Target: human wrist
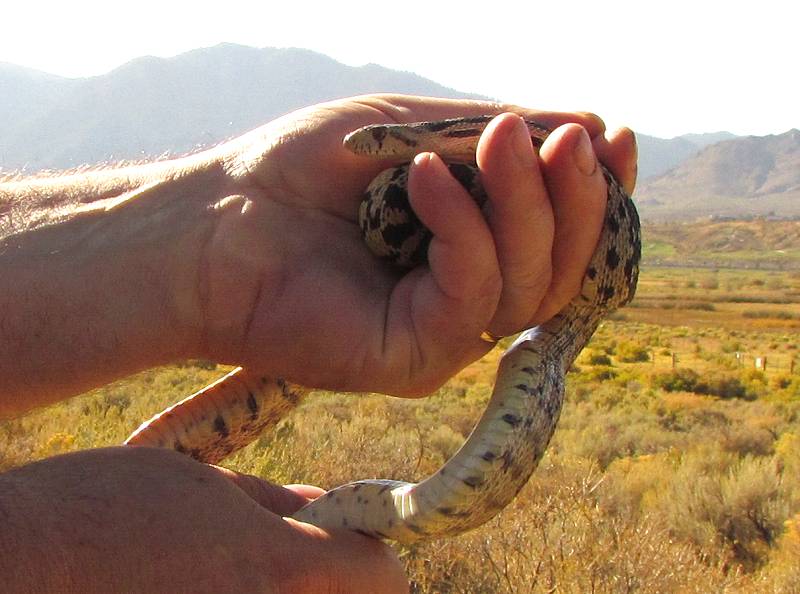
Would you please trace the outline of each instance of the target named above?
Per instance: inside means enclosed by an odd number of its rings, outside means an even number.
[[[0,413],[17,413],[93,387],[144,368],[198,354],[202,316],[197,277],[204,243],[212,231],[216,214],[210,206],[225,193],[228,179],[218,161],[200,156],[85,176],[51,180],[0,184],[0,201],[10,205],[11,216],[21,221],[0,236],[0,273],[5,281],[0,288],[0,310],[16,314],[0,323],[0,373],[6,380],[0,395]],[[33,204],[37,215],[23,221]]]

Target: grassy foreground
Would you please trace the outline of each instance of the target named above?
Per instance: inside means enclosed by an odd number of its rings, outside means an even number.
[[[635,302],[601,327],[569,376],[565,409],[550,449],[533,479],[509,508],[483,528],[460,538],[400,549],[418,592],[800,592],[800,273],[652,268],[644,270]],[[501,349],[464,370],[431,398],[409,401],[371,395],[313,394],[275,429],[226,462],[229,466],[280,482],[307,482],[329,487],[357,478],[379,477],[416,480],[429,474],[459,447],[484,407]],[[0,423],[0,470],[65,451],[120,443],[142,420],[225,372],[212,364],[194,363],[149,371],[26,417]]]

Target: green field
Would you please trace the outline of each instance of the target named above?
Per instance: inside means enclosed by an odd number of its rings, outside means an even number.
[[[799,592],[800,584],[800,272],[729,269],[644,268],[636,300],[601,327],[569,376],[565,409],[549,452],[526,489],[500,516],[481,529],[459,538],[400,550],[418,592]],[[380,477],[416,480],[429,474],[459,447],[483,408],[501,348],[463,371],[431,398],[411,401],[372,395],[313,394],[275,429],[226,462],[229,466],[281,482],[307,482],[329,487],[357,478]],[[0,470],[64,451],[120,443],[142,420],[224,372],[212,364],[194,363],[152,370],[46,410],[0,424]],[[758,370],[755,359],[767,362]]]

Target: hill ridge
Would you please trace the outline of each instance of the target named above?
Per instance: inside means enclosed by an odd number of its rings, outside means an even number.
[[[67,78],[0,62],[0,170],[31,172],[190,152],[245,132],[295,109],[331,99],[372,92],[394,92],[432,96],[488,99],[483,96],[453,90],[413,73],[392,70],[373,63],[350,67],[316,51],[302,48],[258,48],[232,43],[224,43],[168,57],[140,56],[101,75],[84,78]],[[800,217],[800,132],[794,129],[780,135],[736,137],[726,132],[688,134],[667,140],[639,134],[640,182],[635,197],[645,220],[690,220],[700,217]]]

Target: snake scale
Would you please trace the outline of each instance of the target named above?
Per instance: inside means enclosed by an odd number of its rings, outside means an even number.
[[[487,408],[461,449],[433,475],[417,484],[386,480],[361,480],[333,489],[297,512],[293,518],[325,528],[348,528],[370,535],[403,543],[463,533],[484,523],[505,507],[525,485],[543,455],[557,424],[564,399],[564,376],[605,315],[632,299],[636,286],[641,246],[639,219],[632,200],[606,168],[601,165],[609,192],[603,229],[577,297],[545,324],[523,331],[501,358],[495,386]],[[201,461],[215,463],[252,440],[266,427],[274,424],[299,402],[306,390],[278,378],[266,377],[239,368],[146,422],[129,437],[126,444],[168,447],[188,454]],[[485,200],[474,158],[477,140],[492,116],[484,116],[412,124],[372,125],[347,135],[344,146],[359,154],[410,161],[418,152],[435,151],[447,161],[453,173],[479,202]],[[408,164],[385,170],[368,186],[358,217],[365,240],[377,255],[403,266],[412,266],[424,259],[430,235],[411,211],[406,192]],[[550,132],[543,126],[527,122],[534,146],[540,146]]]

